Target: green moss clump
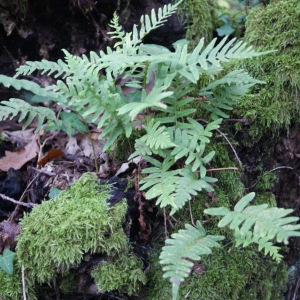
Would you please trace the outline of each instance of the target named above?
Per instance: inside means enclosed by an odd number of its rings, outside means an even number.
[[[186,32],[185,37],[187,40],[191,41],[189,45],[190,49],[194,49],[199,42],[202,37],[206,38],[205,39],[205,43],[208,44],[212,40],[213,36],[213,32],[215,27],[214,20],[216,20],[215,4],[214,1],[208,0],[197,1],[191,0],[184,0],[178,8],[178,14],[180,21],[184,23]]]
[[[143,264],[141,260],[133,254],[129,255],[122,255],[116,259],[111,261],[101,263],[91,272],[91,276],[95,279],[95,282],[100,292],[107,292],[115,290],[131,295],[135,292],[139,290],[141,284],[146,284],[146,277],[142,270]]]
[[[23,265],[28,275],[34,277],[40,283],[48,281],[56,276],[56,273],[64,273],[74,264],[78,264],[81,260],[84,253],[105,253],[113,256],[121,252],[123,253],[128,251],[127,237],[125,235],[121,226],[127,210],[127,205],[125,201],[121,201],[113,207],[109,207],[105,200],[109,198],[109,190],[107,186],[99,186],[91,173],[86,173],[73,185],[53,200],[44,202],[39,206],[35,207],[29,215],[25,215],[21,222],[22,230],[18,241],[16,253],[19,265]]]
[[[300,2],[297,0],[281,0],[272,2],[264,8],[252,8],[248,16],[246,24],[246,29],[244,41],[255,48],[260,51],[273,50],[277,50],[277,52],[272,53],[261,56],[254,59],[248,59],[230,64],[230,70],[242,68],[249,72],[254,77],[267,83],[264,85],[253,87],[250,92],[241,100],[235,110],[236,116],[245,118],[254,121],[250,128],[250,136],[258,140],[268,129],[274,133],[283,127],[287,129],[292,122],[299,122],[300,110],[300,54],[299,50],[300,46],[299,34],[300,30]]]

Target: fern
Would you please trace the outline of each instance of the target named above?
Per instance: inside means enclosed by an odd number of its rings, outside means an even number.
[[[203,106],[207,111],[211,112],[211,116],[213,120],[215,120],[221,117],[224,118],[230,117],[223,111],[225,110],[232,110],[233,106],[237,104],[242,95],[246,93],[249,89],[251,87],[256,84],[264,84],[264,82],[255,79],[251,77],[248,73],[241,70],[235,70],[224,76],[222,79],[216,80],[204,88],[201,89],[200,94],[202,96],[208,96],[209,104],[204,103]]]
[[[54,122],[56,126],[62,127],[62,122],[56,118],[55,113],[51,109],[43,107],[33,107],[26,102],[20,99],[12,98],[11,97],[10,101],[2,101],[1,104],[2,106],[0,112],[0,120],[9,118],[11,119],[20,113],[18,121],[19,122],[23,121],[26,117],[26,121],[23,125],[23,130],[32,122],[35,117],[37,117],[36,132],[40,130],[43,124],[45,119]]]
[[[250,193],[243,197],[235,206],[233,212],[224,207],[210,208],[203,211],[206,213],[213,216],[223,216],[223,217],[218,224],[218,227],[222,227],[229,226],[229,228],[235,230],[238,240],[237,244],[247,245],[253,242],[259,244],[260,249],[267,247],[274,257],[278,260],[276,257],[277,253],[275,248],[268,248],[271,246],[267,242],[276,238],[277,243],[284,242],[286,245],[288,242],[288,238],[292,236],[300,236],[300,232],[296,231],[300,229],[300,224],[296,225],[289,224],[298,221],[298,217],[285,217],[293,211],[292,209],[286,209],[274,207],[268,208],[267,204],[246,207],[253,199],[255,197],[255,193]]]
[[[179,286],[190,273],[194,264],[192,260],[198,261],[201,259],[200,255],[207,255],[211,254],[211,248],[215,247],[217,248],[221,246],[217,243],[225,238],[222,236],[217,236],[207,235],[205,230],[199,221],[197,221],[196,228],[190,225],[185,225],[186,229],[184,230],[179,230],[179,233],[172,234],[171,239],[167,239],[165,243],[169,246],[163,246],[160,258],[160,263],[167,266],[162,267],[164,272],[163,278],[170,278],[172,285],[172,292],[173,300],[177,299],[179,288]]]

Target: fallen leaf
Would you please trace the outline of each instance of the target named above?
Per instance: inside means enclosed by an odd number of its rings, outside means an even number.
[[[37,137],[37,135],[35,135],[31,142],[26,145],[25,148],[19,150],[19,151],[15,152],[5,151],[5,156],[0,159],[0,170],[7,172],[10,168],[14,168],[15,170],[19,170],[25,163],[36,157],[39,150],[39,147],[36,141]]]
[[[56,158],[59,158],[63,156],[64,154],[64,152],[60,149],[52,149],[37,163],[39,166],[43,166],[50,161]]]

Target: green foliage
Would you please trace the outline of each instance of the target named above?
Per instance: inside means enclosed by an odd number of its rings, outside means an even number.
[[[166,244],[172,245],[163,247],[160,257],[160,263],[167,266],[163,267],[164,273],[163,278],[170,278],[172,285],[172,291],[173,299],[176,299],[178,294],[179,286],[190,273],[194,264],[189,260],[200,260],[200,255],[206,255],[211,254],[211,247],[220,247],[217,241],[223,240],[224,236],[215,236],[207,235],[205,230],[199,221],[197,221],[197,228],[187,224],[186,226],[186,230],[179,230],[179,233],[172,234],[172,239],[167,239]]]
[[[300,236],[300,232],[295,231],[300,229],[300,225],[292,225],[289,223],[295,223],[300,218],[296,217],[284,217],[292,212],[294,210],[274,207],[268,209],[268,204],[264,204],[246,207],[253,199],[255,197],[255,193],[250,193],[243,197],[235,206],[233,212],[224,207],[210,208],[203,211],[206,213],[213,216],[224,216],[217,225],[221,227],[229,226],[230,229],[235,230],[236,246],[241,245],[241,244],[245,247],[252,243],[257,243],[259,246],[259,250],[265,249],[265,254],[271,253],[270,254],[275,260],[279,262],[282,256],[278,252],[279,248],[274,246],[271,241],[276,238],[277,243],[284,242],[286,245],[288,242],[288,238],[292,236]],[[250,229],[254,227],[252,232]]]
[[[103,151],[107,150],[122,136],[130,137],[138,115],[145,121],[143,126],[145,133],[135,141],[135,151],[130,158],[141,155],[151,166],[141,171],[145,175],[140,182],[140,190],[146,190],[146,199],[156,199],[160,207],[170,206],[172,215],[201,191],[213,192],[214,178],[207,176],[207,166],[215,156],[215,150],[210,150],[209,144],[214,130],[218,128],[224,118],[228,117],[227,112],[233,109],[248,90],[258,83],[263,84],[238,67],[223,75],[223,64],[235,59],[253,58],[273,51],[258,52],[242,42],[228,41],[225,37],[218,45],[215,38],[206,47],[203,37],[192,51],[188,50],[188,41],[184,40],[174,43],[174,53],[163,47],[142,44],[142,38],[150,31],[160,26],[178,7],[170,4],[149,17],[143,15],[139,31],[135,25],[131,33],[124,33],[115,14],[111,24],[113,37],[119,40],[112,49],[108,48],[98,54],[91,52],[89,56],[75,57],[65,50],[65,60],[56,62],[28,62],[17,70],[16,76],[30,74],[37,69],[48,75],[52,74],[59,79],[56,84],[43,88],[24,79],[20,80],[1,75],[0,82],[7,86],[29,90],[42,97],[46,97],[73,112],[62,114],[59,119],[45,108],[31,106],[20,99],[13,99],[0,104],[0,120],[15,116],[21,111],[20,120],[25,120],[24,128],[30,124],[34,117],[38,117],[38,130],[47,119],[49,128],[60,128],[72,135],[72,130],[81,130],[84,124],[93,123],[103,130],[100,137],[106,139]],[[34,208],[30,215],[25,215],[21,222],[22,230],[17,247],[18,264],[24,266],[29,277],[38,282],[48,282],[59,273],[65,274],[72,264],[77,264],[81,261],[83,253],[105,253],[111,257],[111,263],[103,264],[93,272],[100,290],[118,289],[132,293],[139,286],[138,277],[143,275],[133,260],[128,272],[129,278],[117,277],[115,282],[110,278],[103,278],[103,274],[123,272],[119,268],[121,258],[128,253],[127,239],[121,226],[126,210],[126,205],[123,201],[110,208],[105,201],[108,197],[108,187],[99,188],[91,174],[86,174],[77,183],[54,199]],[[278,248],[271,242],[276,236],[278,242],[287,242],[288,237],[300,235],[297,231],[298,225],[286,225],[297,220],[292,217],[283,219],[290,211],[262,205],[245,207],[255,196],[249,193],[237,203],[233,212],[224,207],[207,209],[205,213],[225,216],[218,224],[222,227],[230,224],[230,228],[235,230],[237,244],[246,245],[257,242],[260,250],[264,249],[279,261]],[[207,235],[199,220],[196,229],[189,225],[166,242],[173,245],[165,247],[161,255],[161,262],[167,272],[165,276],[171,278],[173,299],[177,297],[179,286],[188,274],[188,270],[201,255],[211,254],[210,247],[219,247],[217,241],[223,238],[218,235]],[[191,106],[194,100],[190,95],[193,91],[192,85],[201,82],[200,93],[204,100],[200,105],[206,111],[212,121],[203,125],[192,117],[197,110]],[[125,96],[119,83],[120,79],[126,81],[125,86],[133,88],[133,92]],[[77,118],[84,119],[83,125]],[[148,89],[150,82],[153,87]]]
[[[109,197],[109,186],[99,186],[92,174],[86,173],[75,184],[70,186],[68,190],[62,192],[54,199],[50,201],[45,201],[39,206],[35,207],[29,215],[25,215],[21,222],[22,230],[18,241],[16,255],[17,253],[18,264],[25,267],[27,276],[34,278],[38,283],[47,282],[56,276],[57,272],[63,274],[68,271],[72,264],[79,264],[84,253],[105,253],[110,256],[115,256],[119,254],[128,252],[128,247],[127,238],[123,232],[122,225],[127,208],[126,202],[122,201],[110,208],[105,200]]]
[[[0,268],[9,275],[12,275],[13,273],[13,262],[15,254],[15,253],[11,251],[8,249],[4,249],[3,253],[0,256]]]
[[[106,262],[106,261],[101,262],[91,273],[91,275],[95,280],[95,282],[100,292],[107,292],[115,290],[131,295],[136,292],[140,289],[141,284],[146,284],[146,277],[142,270],[143,266],[143,262],[139,258],[133,254],[129,255],[122,255],[115,260]]]

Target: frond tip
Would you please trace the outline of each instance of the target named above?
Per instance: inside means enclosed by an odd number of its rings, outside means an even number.
[[[207,235],[205,230],[199,221],[197,221],[197,228],[187,224],[185,225],[186,229],[184,230],[179,230],[179,233],[172,234],[171,239],[167,239],[165,243],[169,246],[163,246],[160,258],[160,264],[165,265],[163,268],[164,273],[163,278],[170,278],[172,285],[172,294],[173,300],[177,299],[179,289],[179,285],[183,282],[186,277],[188,277],[194,264],[191,260],[199,260],[201,259],[200,255],[207,255],[212,253],[211,248],[220,246],[218,242],[225,238],[222,236],[217,236]]]

